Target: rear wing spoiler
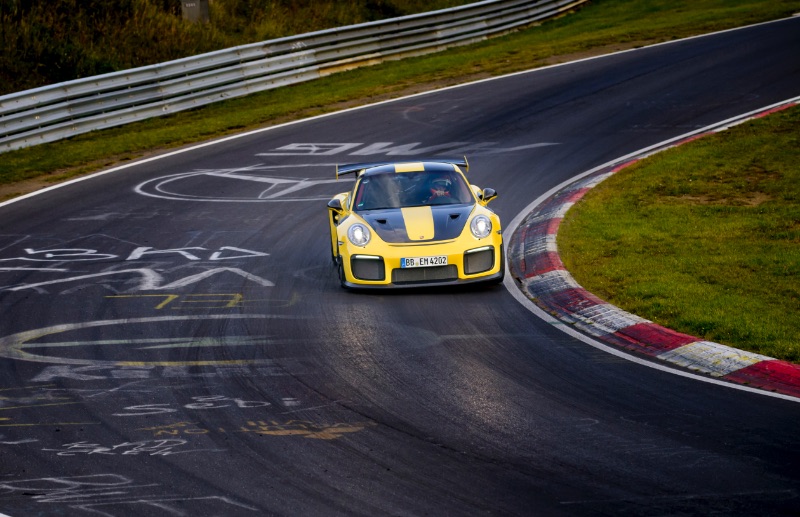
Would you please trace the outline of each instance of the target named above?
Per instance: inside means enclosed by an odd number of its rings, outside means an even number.
[[[355,173],[357,178],[367,169],[384,165],[390,165],[400,163],[417,163],[421,162],[450,164],[458,166],[463,168],[465,172],[468,172],[470,166],[465,155],[462,159],[422,159],[402,161],[393,161],[377,162],[359,163],[340,165],[336,165],[336,179],[343,175]]]

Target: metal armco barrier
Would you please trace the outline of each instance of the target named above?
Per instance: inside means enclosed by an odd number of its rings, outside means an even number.
[[[304,34],[236,47],[164,63],[66,82],[0,96],[0,153],[66,138],[88,132],[173,113],[248,94],[315,79],[338,72],[391,60],[430,53],[487,39],[562,14],[583,4],[589,0],[489,0],[454,8]]]

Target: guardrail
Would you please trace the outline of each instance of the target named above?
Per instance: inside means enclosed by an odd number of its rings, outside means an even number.
[[[0,153],[66,138],[88,132],[173,113],[248,94],[306,81],[362,66],[430,53],[459,45],[465,45],[509,32],[536,22],[557,16],[577,7],[589,0],[489,0],[448,9],[304,34],[241,46],[154,65],[75,80],[0,96]]]

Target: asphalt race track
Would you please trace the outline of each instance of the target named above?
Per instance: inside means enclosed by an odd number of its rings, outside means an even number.
[[[800,17],[787,20],[588,60],[422,95],[258,132],[143,161],[0,207],[0,513],[8,516],[341,515],[788,515],[800,512],[800,404],[678,376],[607,354],[538,319],[502,286],[364,293],[341,290],[331,264],[324,203],[352,180],[334,180],[335,163],[468,155],[473,183],[501,193],[491,206],[508,223],[543,192],[592,167],[664,140],[800,94]]]

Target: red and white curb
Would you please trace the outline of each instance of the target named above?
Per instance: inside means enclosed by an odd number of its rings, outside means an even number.
[[[565,268],[557,251],[556,236],[565,213],[592,188],[613,174],[644,157],[726,129],[734,125],[800,104],[799,97],[703,129],[640,151],[582,174],[578,178],[557,187],[534,202],[509,227],[512,234],[507,246],[508,267],[515,284],[527,298],[548,314],[611,347],[662,361],[713,378],[788,396],[800,398],[800,365],[787,362],[707,341],[663,327],[607,303],[580,286]]]

